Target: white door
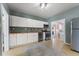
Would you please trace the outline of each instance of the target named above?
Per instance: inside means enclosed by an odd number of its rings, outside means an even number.
[[[2,16],[1,14],[2,18],[2,46],[3,50],[2,48],[3,52],[5,51],[8,51],[9,49],[9,26],[8,22],[9,24],[8,18],[9,20],[9,16],[5,9],[3,5],[1,5],[1,10],[2,14],[1,12]]]

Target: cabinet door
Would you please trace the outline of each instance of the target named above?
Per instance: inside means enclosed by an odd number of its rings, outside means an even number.
[[[41,20],[36,20],[35,22],[35,26],[39,28],[43,28],[44,24],[48,24],[48,22],[40,21]]]
[[[37,28],[42,28],[43,27],[42,22],[38,20],[34,20],[33,22],[33,26]]]
[[[15,38],[17,38],[16,34],[10,34],[10,48],[12,48],[16,46],[17,46],[17,39]]]
[[[34,27],[39,28],[40,28],[39,25],[40,24],[38,20],[35,20],[34,23]]]
[[[34,28],[38,27],[37,21],[36,20],[32,20],[32,27],[36,27]]]
[[[27,33],[19,33],[21,34],[17,34],[17,45],[20,45],[27,44],[27,40],[28,42],[27,37]]]
[[[38,20],[30,19],[28,19],[28,27],[32,27],[41,28],[43,27],[42,23]]]
[[[27,27],[28,25],[27,26],[28,21],[27,23],[27,18],[20,17],[16,16],[10,16],[10,26],[14,26],[23,27]]]
[[[28,42],[31,43],[39,41],[38,40],[38,33],[28,33]]]
[[[38,26],[39,28],[43,28],[43,22],[42,21],[38,21]]]
[[[28,26],[27,19],[27,18],[18,17],[18,26],[21,27],[27,27]]]
[[[38,33],[34,33],[32,34],[33,36],[33,42],[37,42],[38,40]]]
[[[28,42],[28,40],[27,33],[23,33],[25,34],[22,34],[23,44],[27,44]]]
[[[28,25],[27,27],[33,27],[33,23],[32,19],[27,19]]]
[[[18,24],[18,17],[14,16],[10,16],[10,26],[18,26],[19,22]]]
[[[32,43],[33,42],[33,38],[34,38],[32,33],[28,33],[28,43]]]

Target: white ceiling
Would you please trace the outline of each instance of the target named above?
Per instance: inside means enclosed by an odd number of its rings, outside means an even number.
[[[40,8],[39,3],[9,3],[7,4],[10,9],[16,11],[26,13],[31,15],[38,16],[43,18],[47,18],[55,15],[70,9],[79,5],[78,3],[62,3],[64,4],[60,3],[48,3],[48,4],[47,8],[42,8],[44,9]]]

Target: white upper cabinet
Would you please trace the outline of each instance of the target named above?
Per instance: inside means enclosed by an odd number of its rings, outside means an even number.
[[[48,24],[48,22],[40,21],[40,20],[28,19],[28,27],[32,27],[39,28],[43,28],[44,23],[45,24]]]
[[[10,19],[10,26],[14,26],[23,27],[32,27],[39,28],[43,28],[43,24],[48,24],[48,22],[44,22],[44,21],[37,20],[26,18],[16,16],[12,16],[11,14]]]
[[[27,18],[20,17],[16,16],[10,16],[10,26],[14,26],[23,27],[27,27],[28,26],[27,22]]]

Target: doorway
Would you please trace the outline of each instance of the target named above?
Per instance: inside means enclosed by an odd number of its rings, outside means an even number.
[[[51,37],[53,45],[53,48],[60,49],[58,50],[62,49],[65,41],[65,19],[60,19],[62,20],[59,20],[51,22]]]

